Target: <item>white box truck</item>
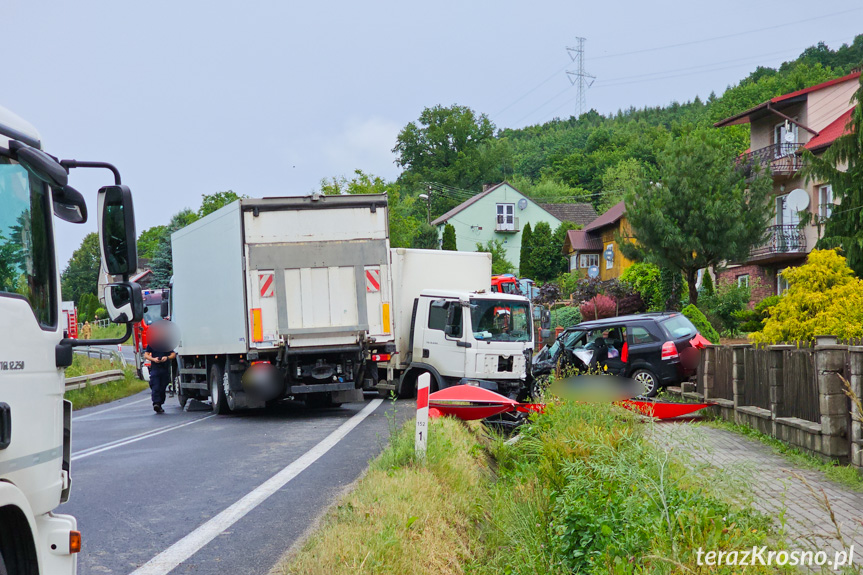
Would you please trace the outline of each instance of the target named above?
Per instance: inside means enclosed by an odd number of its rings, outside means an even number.
[[[100,162],[59,161],[43,152],[40,136],[31,125],[0,106],[0,574],[23,575],[74,575],[82,540],[74,517],[53,511],[69,498],[71,485],[71,403],[64,399],[64,371],[72,362],[74,346],[119,343],[131,334],[130,322],[139,320],[143,310],[140,288],[127,280],[137,265],[136,238],[130,192],[113,166]],[[103,270],[123,277],[125,282],[106,286],[106,306],[113,321],[128,324],[126,337],[114,340],[73,340],[70,316],[62,310],[53,216],[77,225],[87,222],[87,207],[83,196],[68,185],[68,170],[76,168],[106,168],[114,171],[115,185],[98,190],[99,231]]]
[[[427,372],[432,376],[432,391],[457,384],[478,385],[520,400],[527,395],[528,371],[533,348],[532,312],[529,300],[521,296],[491,292],[491,253],[421,250],[397,248],[390,251],[395,311],[395,352],[379,364],[381,375],[378,389],[395,391],[401,398],[414,395],[417,375]]]
[[[393,351],[387,208],[386,195],[315,196],[241,199],[172,234],[174,276],[170,296],[170,316],[179,329],[180,403],[190,398],[209,398],[217,414],[235,409],[258,407],[291,396],[315,407],[362,400],[362,386],[376,383],[377,371],[371,357]]]

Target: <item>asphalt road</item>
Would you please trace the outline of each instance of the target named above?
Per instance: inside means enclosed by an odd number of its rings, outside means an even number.
[[[215,416],[209,411],[184,412],[169,398],[164,415],[153,413],[147,391],[117,402],[75,412],[73,419],[72,499],[58,511],[76,515],[83,540],[78,569],[81,574],[177,574],[266,574],[284,553],[343,490],[358,477],[386,443],[393,418],[386,415],[395,409],[395,419],[401,421],[413,415],[414,402],[386,403],[376,399],[329,409],[308,410],[301,403],[290,403],[267,410],[250,411],[228,416]]]

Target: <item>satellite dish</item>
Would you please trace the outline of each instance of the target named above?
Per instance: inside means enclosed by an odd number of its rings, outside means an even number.
[[[599,267],[594,265],[588,268],[588,276],[591,278],[595,278],[599,276]]]
[[[793,212],[805,211],[809,206],[810,202],[810,198],[807,192],[803,189],[798,188],[791,191],[786,198],[786,207]]]
[[[787,143],[793,143],[795,139],[795,137],[793,131],[786,131],[784,138]]]
[[[528,204],[527,199],[523,198],[518,201],[518,208],[521,210],[527,209],[526,208]]]

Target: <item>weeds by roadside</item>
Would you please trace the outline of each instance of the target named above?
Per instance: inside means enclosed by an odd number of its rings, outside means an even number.
[[[87,387],[82,389],[65,391],[64,397],[72,402],[74,410],[114,401],[142,391],[149,386],[146,382],[137,379],[134,367],[127,366],[124,370],[124,379]],[[72,365],[67,368],[65,374],[67,378],[123,368],[107,359],[91,358],[81,354],[74,354]]]

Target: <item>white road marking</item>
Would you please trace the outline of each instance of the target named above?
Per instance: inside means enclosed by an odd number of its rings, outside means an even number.
[[[117,406],[101,410],[83,415],[77,417],[73,415],[73,422],[77,422],[82,420],[108,412],[123,408],[132,405],[140,403],[147,401],[151,401],[149,397],[130,402]]]
[[[189,558],[280,489],[325,454],[355,428],[382,403],[383,399],[375,399],[311,449],[239,500],[134,571],[131,575],[166,575]]]
[[[71,460],[74,461],[112,449],[133,443],[199,422],[216,416],[213,414],[184,423],[162,427],[139,434],[82,450],[72,454]]]

